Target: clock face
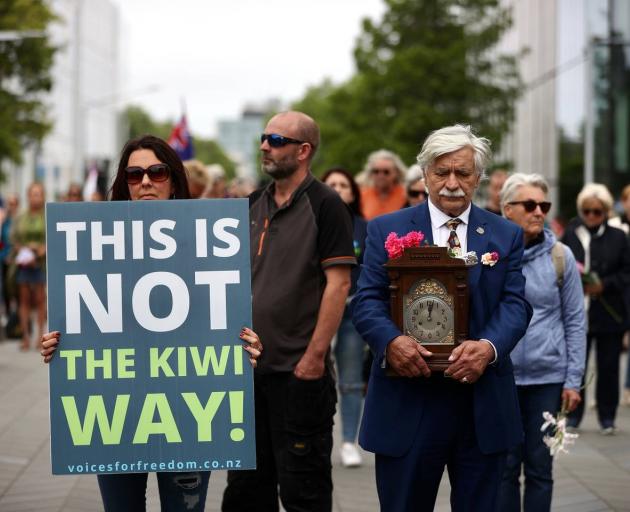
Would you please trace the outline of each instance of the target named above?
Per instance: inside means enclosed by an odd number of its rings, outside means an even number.
[[[427,294],[418,294],[409,300],[404,310],[404,316],[405,330],[407,334],[413,337],[423,344],[453,344],[454,318],[453,310],[447,297],[429,293]]]

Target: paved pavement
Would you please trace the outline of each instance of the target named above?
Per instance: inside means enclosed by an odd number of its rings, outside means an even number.
[[[36,352],[24,353],[18,351],[16,341],[0,342],[0,512],[59,512],[89,512],[102,510],[95,476],[52,476],[50,470],[47,371]],[[613,437],[603,437],[598,434],[593,411],[589,411],[584,423],[581,436],[569,455],[561,456],[555,463],[555,487],[553,510],[562,512],[630,511],[630,408],[621,406],[618,421],[619,433]],[[374,483],[374,463],[371,454],[365,454],[365,464],[361,468],[351,469],[341,468],[336,447],[333,460],[334,470],[334,512],[367,512],[379,510]],[[222,491],[225,485],[225,473],[215,472],[211,478],[206,508],[208,512],[219,511]],[[159,511],[155,477],[149,477],[148,511]],[[448,512],[448,482],[444,478],[435,510]],[[336,427],[334,440],[339,441],[339,433]]]

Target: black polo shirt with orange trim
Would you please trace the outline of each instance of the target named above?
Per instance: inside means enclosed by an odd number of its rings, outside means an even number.
[[[309,173],[287,202],[278,208],[273,197],[275,188],[274,183],[250,195],[250,227],[253,305],[253,327],[265,347],[258,363],[258,373],[285,372],[292,371],[305,351],[313,334],[326,281],[324,270],[334,265],[356,265],[353,246],[351,213],[336,192]]]

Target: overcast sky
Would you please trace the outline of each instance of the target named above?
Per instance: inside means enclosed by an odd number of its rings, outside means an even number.
[[[326,76],[337,82],[347,79],[354,70],[352,51],[364,17],[380,19],[384,10],[383,0],[225,0],[112,0],[120,9],[123,36],[122,41],[125,69],[121,91],[139,91],[155,84],[160,85],[157,92],[136,95],[130,102],[143,106],[157,119],[178,118],[181,112],[181,99],[185,99],[190,129],[197,135],[214,136],[218,119],[238,118],[245,103],[260,102],[273,97],[288,101],[300,98],[308,86],[318,84]]]

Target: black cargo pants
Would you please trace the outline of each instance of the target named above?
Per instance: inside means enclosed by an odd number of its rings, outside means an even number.
[[[279,511],[278,496],[286,512],[329,512],[332,508],[332,490],[331,461],[333,417],[335,412],[336,394],[334,379],[327,370],[323,378],[311,381],[298,379],[291,373],[278,373],[263,375],[255,375],[255,405],[257,470],[228,472],[228,485],[224,493],[222,512],[275,512]]]

